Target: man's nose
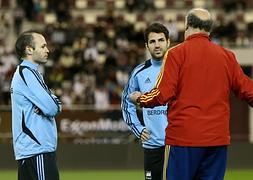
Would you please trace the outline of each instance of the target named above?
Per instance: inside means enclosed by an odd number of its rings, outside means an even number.
[[[160,45],[160,43],[159,42],[155,42],[155,47],[159,47]]]

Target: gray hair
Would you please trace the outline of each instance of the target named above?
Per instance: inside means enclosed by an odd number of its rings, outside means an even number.
[[[200,28],[198,29],[203,30],[207,32],[211,32],[213,24],[213,20],[211,19],[211,15],[209,19],[205,20],[204,20],[200,18],[194,14],[194,10],[192,10],[187,14],[186,19],[186,26],[194,28]],[[208,10],[207,12],[209,13]]]

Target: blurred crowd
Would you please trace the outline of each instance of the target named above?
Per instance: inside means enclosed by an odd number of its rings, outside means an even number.
[[[136,22],[130,22],[124,17],[124,13],[117,13],[113,1],[109,0],[104,9],[104,15],[99,15],[93,24],[85,22],[82,16],[73,16],[73,5],[70,0],[47,0],[47,6],[43,7],[40,0],[16,0],[16,5],[13,9],[13,22],[6,18],[4,13],[0,13],[0,105],[6,105],[10,104],[10,96],[9,91],[11,78],[16,66],[19,62],[15,55],[14,46],[7,46],[6,38],[13,28],[15,37],[24,30],[22,25],[24,20],[34,24],[43,22],[43,14],[48,13],[54,13],[57,19],[55,23],[42,23],[42,29],[40,29],[46,38],[50,52],[49,60],[45,67],[40,67],[42,72],[49,87],[53,91],[59,96],[66,107],[70,107],[73,105],[93,105],[98,109],[106,108],[112,105],[120,103],[121,94],[125,84],[128,80],[129,74],[134,67],[148,58],[143,35],[143,31],[147,25],[153,21],[159,21],[165,24],[169,28],[172,46],[183,41],[183,29],[178,28],[177,24],[179,19],[173,19],[167,20],[161,15],[154,5],[152,0],[125,0],[125,11],[137,14]],[[246,0],[223,0],[221,5],[218,10],[221,13],[216,16],[215,25],[211,36],[213,41],[224,46],[249,47],[253,47],[253,22],[244,22],[244,12],[249,10],[246,5]],[[152,21],[145,18],[145,12],[154,13]],[[94,3],[97,1],[89,1],[89,3]]]

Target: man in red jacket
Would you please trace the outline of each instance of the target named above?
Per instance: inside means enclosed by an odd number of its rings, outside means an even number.
[[[172,180],[190,180],[194,179],[211,180],[223,180],[226,167],[227,147],[230,143],[229,118],[230,119],[230,106],[229,99],[231,90],[240,98],[247,101],[252,107],[253,103],[253,82],[244,74],[233,53],[211,42],[209,35],[212,27],[213,21],[209,12],[204,9],[197,8],[192,10],[187,13],[185,27],[185,41],[179,45],[168,50],[165,59],[163,66],[157,81],[156,87],[148,93],[142,94],[139,92],[135,92],[130,95],[132,100],[142,107],[153,107],[159,105],[169,104],[168,117],[170,121],[166,129],[166,145],[167,150],[166,155],[168,159],[165,174],[167,179]]]

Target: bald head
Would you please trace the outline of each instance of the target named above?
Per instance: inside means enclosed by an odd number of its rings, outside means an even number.
[[[205,9],[199,8],[194,8],[196,9],[192,9],[188,14],[191,14],[189,13],[193,14],[200,19],[204,21],[209,20],[211,20],[211,16],[209,12]]]
[[[194,29],[201,30],[199,31],[204,31],[208,33],[210,33],[212,27],[213,21],[211,15],[207,10],[200,8],[196,8],[189,11],[186,17],[186,26],[187,28],[190,27]]]

